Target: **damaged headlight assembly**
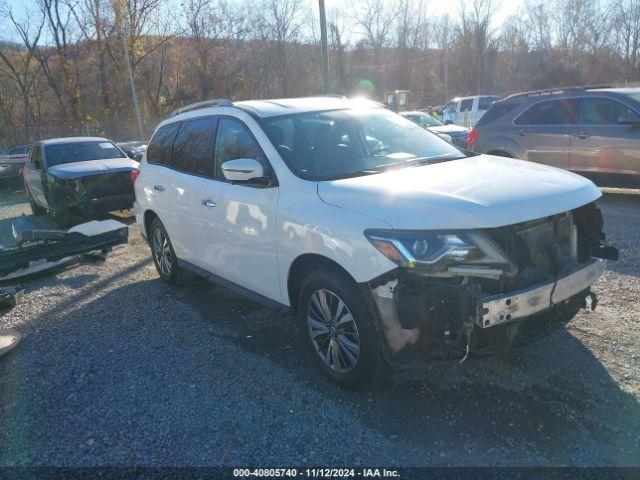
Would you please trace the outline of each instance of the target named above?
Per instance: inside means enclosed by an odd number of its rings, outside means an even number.
[[[390,230],[365,230],[365,236],[374,247],[389,259],[401,267],[431,274],[471,276],[498,278],[502,275],[513,276],[517,274],[517,266],[509,260],[496,243],[483,233],[474,231],[412,231]]]

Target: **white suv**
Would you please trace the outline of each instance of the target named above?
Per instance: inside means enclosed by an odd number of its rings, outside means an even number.
[[[565,323],[586,305],[596,306],[590,287],[604,269],[604,258],[617,258],[617,250],[603,244],[602,217],[594,202],[601,194],[591,182],[573,173],[523,161],[464,152],[399,115],[374,102],[334,97],[233,102],[215,99],[180,109],[157,127],[135,180],[135,214],[142,234],[148,239],[160,278],[171,284],[185,283],[195,273],[274,308],[296,314],[314,360],[328,377],[342,386],[367,386],[385,365],[400,366],[417,359],[475,357],[514,346]]]

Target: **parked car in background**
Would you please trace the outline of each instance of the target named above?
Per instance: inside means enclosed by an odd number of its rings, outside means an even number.
[[[467,148],[467,142],[468,130],[467,128],[452,124],[446,125],[425,112],[419,111],[407,111],[405,112],[400,112],[401,115],[428,130],[439,135],[460,148],[465,149]]]
[[[384,365],[435,358],[458,359],[494,353],[513,347],[562,326],[587,305],[586,298],[596,299],[590,288],[604,269],[604,258],[617,258],[617,250],[603,245],[602,216],[594,202],[602,195],[592,182],[572,173],[522,161],[475,154],[461,150],[376,102],[332,97],[232,102],[220,99],[183,107],[157,126],[135,181],[135,215],[142,235],[148,239],[158,275],[169,284],[185,283],[196,273],[270,307],[295,314],[310,355],[325,375],[342,386],[363,386],[374,380]]]
[[[454,124],[469,128],[473,127],[490,107],[494,103],[500,100],[500,96],[490,95],[473,96],[455,98],[448,102],[440,111],[440,115],[444,124]]]
[[[128,141],[126,142],[118,142],[117,144],[125,153],[128,157],[135,160],[139,162],[146,151],[147,147],[147,142],[139,141]]]
[[[66,227],[71,223],[72,215],[88,216],[111,211],[128,209],[132,207],[134,197],[131,174],[137,171],[138,162],[127,157],[114,143],[107,139],[94,137],[74,137],[53,139],[35,142],[32,147],[23,171],[26,192],[34,215],[44,214],[47,210],[52,213],[59,227]]]
[[[19,176],[20,172],[26,161],[28,156],[29,146],[27,145],[21,145],[0,150],[0,179]]]
[[[585,175],[602,185],[640,185],[640,88],[599,88],[569,87],[515,94],[492,106],[476,125],[469,137],[469,147],[478,152],[523,159],[569,170]]]

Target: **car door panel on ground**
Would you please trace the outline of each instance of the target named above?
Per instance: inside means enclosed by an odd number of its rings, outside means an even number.
[[[580,114],[578,124],[574,126],[573,131],[569,169],[579,172],[629,174],[640,175],[640,115],[630,107],[614,99],[603,97],[580,98]]]
[[[230,183],[223,179],[222,166],[225,161],[243,158],[252,158],[262,162],[266,172],[271,172],[269,162],[248,126],[239,120],[220,116],[215,142],[214,179],[203,179],[200,185],[200,200],[205,232],[202,242],[198,242],[202,248],[200,261],[204,263],[207,270],[217,275],[267,297],[278,300],[280,296],[276,252],[276,217],[279,188],[258,184]],[[208,201],[213,202],[209,206],[202,204]]]
[[[573,99],[555,99],[542,101],[534,104],[517,117],[514,120],[511,134],[523,150],[518,155],[525,160],[557,167],[565,169],[569,169],[569,154],[571,147],[571,140],[577,116],[577,102]]]

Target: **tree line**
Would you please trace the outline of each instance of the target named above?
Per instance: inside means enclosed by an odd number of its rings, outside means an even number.
[[[149,136],[156,123],[176,107],[213,96],[238,99],[303,96],[323,93],[319,23],[316,0],[184,0],[180,3],[167,0],[28,0],[23,9],[0,2],[0,146],[31,141],[37,138],[81,134],[104,135],[120,140],[137,138],[126,59],[128,55],[144,121],[145,137]],[[565,85],[590,84],[620,84],[637,81],[640,75],[640,0],[527,0],[517,12],[498,24],[499,0],[460,0],[454,15],[435,15],[430,0],[352,0],[327,11],[331,93],[362,94],[381,100],[386,90],[410,89],[411,107],[441,105],[452,96],[485,93],[500,94]]]

